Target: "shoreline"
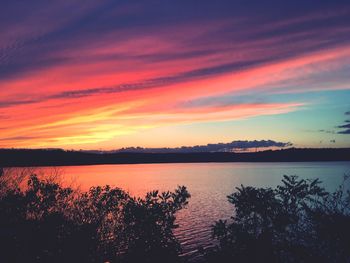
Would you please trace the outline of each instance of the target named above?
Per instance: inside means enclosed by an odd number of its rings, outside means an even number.
[[[90,153],[78,151],[50,150],[36,150],[0,149],[0,167],[33,167],[56,166],[72,166],[95,165],[149,164],[194,163],[235,163],[239,162],[246,163],[248,162],[255,163],[292,162],[333,162],[350,161],[350,148],[322,148],[318,149],[312,148],[305,149],[291,148],[290,149],[261,151],[261,152],[238,153],[220,152],[184,153],[124,153]]]

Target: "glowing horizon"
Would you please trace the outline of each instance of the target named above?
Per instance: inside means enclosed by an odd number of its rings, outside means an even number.
[[[0,23],[2,35],[0,42],[0,148],[114,149],[131,146],[154,147],[173,147],[240,140],[269,139],[279,141],[290,141],[298,147],[350,147],[350,134],[338,128],[348,117],[343,114],[350,110],[350,4],[339,2],[321,1],[315,6],[298,1],[294,4],[299,8],[283,3],[263,7],[258,0],[247,6],[242,6],[239,1],[224,0],[215,5],[210,1],[196,2],[144,1],[136,2],[102,1],[62,1],[49,3],[38,1],[18,5],[8,2],[0,12],[3,19]]]

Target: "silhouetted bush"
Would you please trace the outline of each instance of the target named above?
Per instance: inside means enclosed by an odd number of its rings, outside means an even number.
[[[17,184],[9,184],[6,180],[0,179],[1,192],[0,199],[0,262],[165,262],[179,262],[180,246],[173,233],[176,212],[185,207],[190,196],[185,187],[180,187],[173,192],[165,192],[160,194],[156,191],[148,193],[144,199],[131,197],[129,194],[118,188],[104,187],[93,187],[88,192],[78,193],[69,188],[65,188],[56,183],[45,180],[32,175],[29,179],[25,190],[19,188]]]
[[[181,248],[173,233],[176,213],[186,206],[190,196],[185,187],[179,187],[173,192],[150,192],[143,198],[134,198],[121,189],[108,186],[91,188],[86,192],[75,191],[68,187],[62,187],[51,178],[47,179],[21,172],[11,176],[6,171],[0,171],[0,262],[119,262],[123,263],[144,262],[184,262],[179,256]],[[322,188],[319,180],[307,181],[294,176],[284,176],[282,183],[276,189],[248,187],[241,186],[227,198],[234,207],[234,214],[230,221],[218,220],[213,227],[213,235],[218,244],[214,249],[204,252],[203,261],[212,262],[350,262],[350,192],[345,187],[345,182],[333,193],[329,193]]]
[[[321,187],[318,179],[311,181],[299,179],[295,176],[284,176],[282,184],[275,189],[268,188],[240,187],[228,197],[228,201],[234,205],[234,214],[230,222],[221,220],[217,221],[213,227],[213,235],[219,242],[216,248],[206,254],[206,259],[211,262],[350,262],[350,192],[344,188],[345,182],[333,193],[328,193]]]

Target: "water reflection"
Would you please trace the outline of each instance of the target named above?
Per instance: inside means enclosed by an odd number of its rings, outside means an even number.
[[[136,196],[142,196],[147,192],[155,189],[164,190],[173,190],[179,185],[185,185],[191,194],[189,206],[178,214],[178,221],[182,223],[175,233],[183,246],[185,254],[195,256],[197,255],[196,249],[200,245],[204,247],[212,245],[208,242],[210,235],[210,227],[217,219],[230,218],[232,207],[226,200],[226,196],[234,191],[235,187],[242,184],[260,187],[274,187],[279,184],[283,175],[297,175],[303,178],[319,178],[326,189],[332,191],[341,183],[343,175],[350,171],[350,162],[329,162],[325,163],[316,162],[312,163],[224,163],[170,164],[106,165],[61,167],[62,181],[69,185],[79,186],[81,190],[86,190],[92,186],[108,184],[112,186],[117,186]],[[40,168],[43,173],[52,168]]]

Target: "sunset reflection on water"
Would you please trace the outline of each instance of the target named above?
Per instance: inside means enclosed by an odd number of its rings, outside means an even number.
[[[260,187],[275,187],[280,183],[283,175],[297,175],[306,179],[320,178],[325,188],[333,191],[342,181],[343,175],[350,172],[350,162],[314,162],[312,163],[200,163],[170,164],[102,165],[59,167],[54,169],[51,167],[37,168],[37,172],[42,174],[55,172],[60,174],[61,181],[68,186],[77,187],[82,191],[88,190],[91,186],[106,185],[122,188],[133,196],[142,197],[148,192],[153,190],[166,191],[172,191],[179,185],[186,186],[191,195],[188,207],[177,214],[177,221],[180,227],[174,230],[183,247],[185,254],[194,257],[198,257],[198,246],[207,247],[212,245],[210,240],[211,234],[210,227],[217,219],[229,219],[233,211],[232,207],[227,201],[227,196],[242,184]]]

